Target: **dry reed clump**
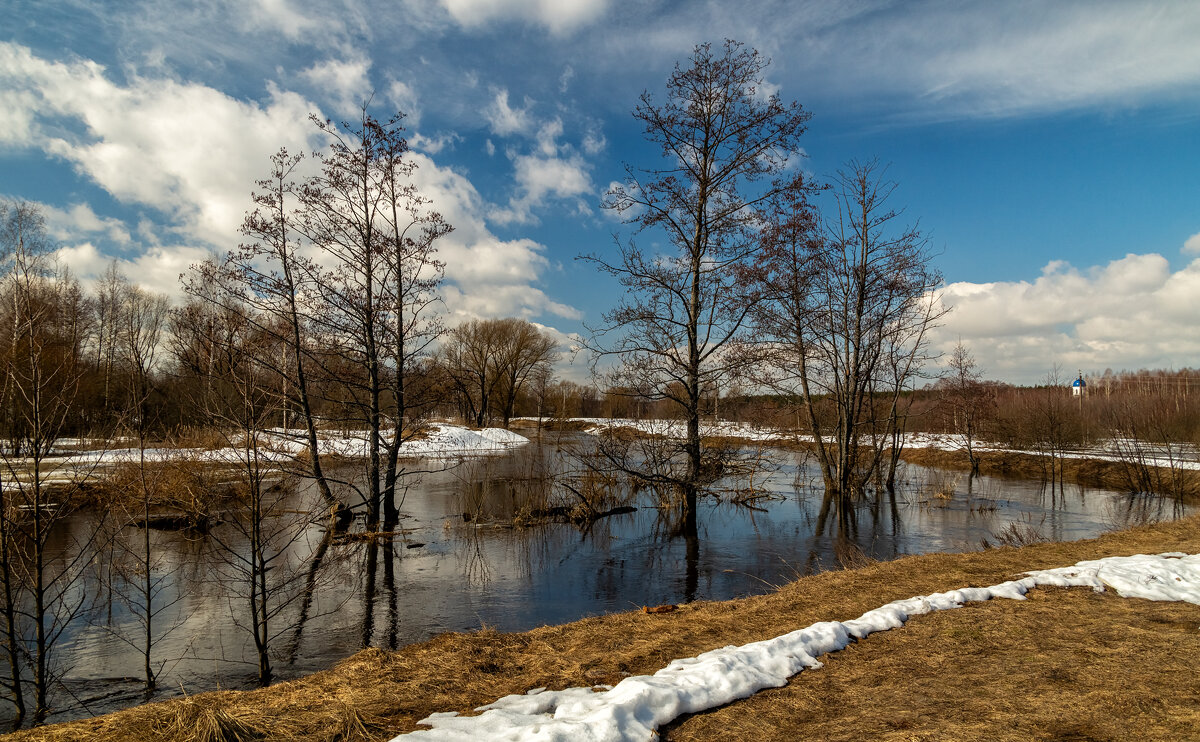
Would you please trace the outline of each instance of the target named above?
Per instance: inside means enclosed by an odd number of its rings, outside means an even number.
[[[582,432],[594,427],[595,423],[589,421],[576,419],[546,418],[542,423],[543,430],[550,431],[573,432]],[[536,427],[536,420],[514,420],[513,423],[520,423],[524,427]]]
[[[926,471],[926,480],[921,488],[922,494],[935,500],[945,503],[954,499],[960,480],[960,475],[940,469],[934,468]]]
[[[261,728],[247,718],[245,713],[240,714],[193,699],[186,699],[173,705],[171,712],[156,727],[155,731],[164,738],[184,742],[247,742],[264,739],[267,735]]]
[[[768,692],[685,722],[667,734],[676,739],[832,738],[933,739],[1061,739],[1075,719],[1096,739],[1127,739],[1143,723],[1160,740],[1189,720],[1200,729],[1200,676],[1193,671],[1200,658],[1200,607],[1161,604],[1062,590],[1033,592],[1030,602],[1000,600],[912,620],[906,628],[873,636],[841,653],[821,658],[827,669],[803,673],[788,686],[820,689],[827,706],[812,705],[809,699]],[[181,703],[199,703],[219,709],[274,739],[328,742],[336,726],[333,721],[349,707],[364,723],[347,719],[346,732],[380,740],[418,728],[417,721],[436,711],[467,713],[502,696],[538,687],[559,688],[615,683],[631,674],[652,674],[672,660],[728,645],[767,639],[824,620],[846,620],[891,601],[960,587],[995,585],[1027,570],[1062,566],[1110,555],[1175,551],[1200,552],[1199,516],[1071,543],[1046,543],[963,554],[927,554],[801,578],[768,594],[734,601],[694,603],[660,615],[632,611],[512,634],[490,631],[444,634],[394,652],[366,649],[327,671],[260,690],[209,694],[142,706],[95,719],[19,732],[14,740],[108,739],[135,742],[160,738]],[[889,659],[901,665],[873,665],[859,677],[827,673],[834,666],[858,667],[862,658]],[[817,724],[844,697],[847,712],[833,715],[837,728]],[[1024,723],[1032,705],[1054,711],[1039,714],[1040,726]],[[1043,636],[1052,637],[1058,648],[1043,661]],[[1120,723],[1106,732],[1097,719],[1108,712]],[[1172,660],[1166,644],[1154,644],[1156,630],[1177,648]],[[1119,671],[1126,673],[1115,691],[1104,687]],[[1043,677],[1051,678],[1033,686],[1041,696],[1025,694],[1025,685]],[[1093,678],[1088,666],[1099,661],[1106,673]],[[1122,640],[1130,625],[1138,629]]]
[[[177,459],[163,462],[151,462],[142,467],[136,462],[122,462],[105,471],[97,483],[97,503],[109,507],[115,507],[127,512],[136,512],[142,509],[143,486],[148,494],[152,508],[174,512],[195,519],[206,519],[213,511],[223,505],[232,493],[229,487],[222,484],[225,479],[219,466],[209,463],[185,459]]]

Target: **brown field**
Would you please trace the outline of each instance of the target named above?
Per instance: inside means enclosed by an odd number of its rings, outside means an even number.
[[[1200,740],[1200,606],[1132,600],[1083,590],[1038,589],[1024,602],[999,600],[912,619],[906,627],[879,634],[823,659],[825,668],[796,675],[789,685],[674,724],[662,736],[671,740],[743,739],[1046,740]],[[852,618],[892,600],[961,587],[997,584],[1025,570],[1063,566],[1103,556],[1172,551],[1200,552],[1200,516],[1072,543],[1046,543],[972,553],[915,556],[802,578],[766,595],[733,601],[696,603],[668,613],[630,612],[508,635],[490,631],[446,634],[391,654],[373,649],[360,652],[330,670],[261,690],[216,692],[143,706],[102,717],[17,733],[15,740],[381,740],[417,728],[416,721],[434,711],[466,711],[502,696],[540,686],[554,688],[616,682],[628,674],[652,673],[673,659],[724,646],[769,638],[821,620]]]

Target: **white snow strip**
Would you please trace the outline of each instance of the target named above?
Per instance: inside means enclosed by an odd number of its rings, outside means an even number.
[[[1131,459],[1147,465],[1179,469],[1200,470],[1200,449],[1189,444],[1157,445],[1141,441],[1125,439],[1110,439],[1094,447],[1070,451],[1060,451],[1057,455],[1064,458],[1116,461]],[[725,421],[701,421],[701,434],[705,436],[734,438],[758,442],[813,442],[811,435],[739,422]],[[616,418],[572,418],[589,426],[584,432],[595,435],[610,430],[624,428],[674,439],[683,439],[686,435],[686,425],[683,421],[648,419],[639,420]],[[949,433],[920,433],[903,434],[904,445],[909,448],[929,448],[947,451],[963,450],[967,442],[963,436]],[[973,447],[978,452],[1006,452],[1038,456],[1044,453],[1030,449],[1013,449],[982,441],[975,441]]]
[[[1200,604],[1200,555],[1169,554],[1106,558],[1081,562],[1072,567],[1028,572],[1024,578],[984,588],[966,588],[892,602],[852,620],[821,622],[773,639],[710,651],[691,658],[675,660],[652,676],[628,677],[613,687],[573,688],[560,691],[532,690],[526,694],[508,696],[479,709],[480,715],[466,718],[453,712],[433,714],[420,722],[433,728],[396,736],[393,742],[496,740],[552,742],[645,742],[654,738],[655,730],[682,714],[703,711],[747,697],[763,689],[786,685],[787,679],[805,669],[820,668],[819,656],[840,649],[877,631],[900,627],[911,617],[998,597],[1023,600],[1027,591],[1036,586],[1085,586],[1101,592],[1110,587],[1122,596]]]
[[[501,453],[527,443],[527,438],[507,430],[491,428],[475,430],[448,424],[432,424],[422,439],[403,442],[399,451],[402,458],[453,458]],[[61,450],[65,458],[48,462],[60,468],[79,468],[138,462],[143,455],[148,462],[161,462],[181,460],[198,461],[235,465],[245,461],[246,451],[239,447],[228,447],[209,450],[194,448],[149,448],[142,452],[135,448],[100,448],[82,451]],[[258,457],[268,461],[286,460],[308,451],[304,431],[274,429],[261,432],[259,437]],[[318,443],[323,453],[365,458],[369,450],[369,443],[364,433],[352,431],[329,431],[321,430]]]

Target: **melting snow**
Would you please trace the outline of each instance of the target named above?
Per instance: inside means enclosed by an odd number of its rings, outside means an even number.
[[[477,430],[446,424],[433,424],[427,429],[425,438],[403,442],[400,456],[411,458],[428,457],[456,457],[500,453],[529,442],[527,438],[504,429],[488,428]],[[233,446],[210,450],[191,448],[147,448],[144,455],[147,461],[191,460],[234,464],[245,459],[245,449]],[[275,429],[263,432],[259,439],[259,456],[267,460],[283,460],[302,453],[308,448],[304,431]],[[66,460],[58,463],[77,467],[138,461],[141,454],[137,448],[108,448],[83,451],[61,451],[67,455]],[[366,457],[369,444],[367,439],[361,432],[319,431],[319,445],[323,453],[354,457]]]
[[[504,740],[582,742],[643,742],[654,738],[656,729],[682,714],[703,711],[743,698],[765,688],[783,686],[792,674],[822,666],[817,658],[878,631],[900,627],[911,617],[998,597],[1023,600],[1027,591],[1038,585],[1091,587],[1098,592],[1110,588],[1122,596],[1200,604],[1200,555],[1168,554],[1108,558],[1081,562],[1072,567],[1027,572],[1026,577],[989,587],[961,589],[892,602],[846,622],[821,622],[773,639],[706,652],[695,657],[675,660],[652,676],[628,677],[613,687],[573,688],[560,691],[533,690],[524,695],[508,696],[479,709],[483,714],[466,718],[452,712],[434,714],[420,722],[433,728],[395,737],[394,741]]]

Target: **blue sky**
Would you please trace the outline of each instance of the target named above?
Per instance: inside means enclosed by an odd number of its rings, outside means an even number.
[[[814,114],[803,140],[809,172],[826,177],[852,156],[890,161],[898,205],[929,234],[945,279],[944,300],[955,307],[934,339],[941,348],[967,343],[990,378],[1035,382],[1051,371],[1200,366],[1200,86],[1200,5],[1189,2],[616,2],[612,0],[364,0],[50,1],[6,0],[0,16],[0,194],[44,204],[64,262],[85,279],[116,257],[133,280],[176,295],[177,274],[209,251],[233,246],[251,187],[278,146],[308,150],[318,144],[307,114],[348,119],[372,92],[374,114],[405,110],[422,188],[457,228],[441,249],[447,264],[446,306],[453,319],[517,314],[568,337],[613,304],[616,286],[573,257],[610,248],[619,223],[598,208],[601,195],[623,169],[654,160],[630,114],[641,91],[661,92],[671,68],[700,42],[735,37],[772,58],[768,81]]]

